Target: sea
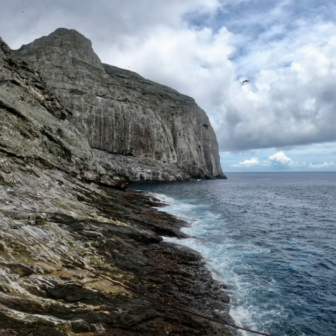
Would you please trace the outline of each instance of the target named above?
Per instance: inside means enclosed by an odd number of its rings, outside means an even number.
[[[163,238],[168,241],[187,246],[201,253],[215,278],[228,286],[227,291],[231,298],[231,315],[238,325],[276,336],[308,336],[313,335],[336,336],[336,172],[316,172],[287,173],[227,173],[228,180],[203,180],[196,182],[146,184],[133,184],[134,189],[141,190],[161,200],[166,206],[158,209],[175,215],[187,221],[190,225],[182,230],[191,237],[186,239]],[[253,335],[249,333],[243,331],[243,335]]]

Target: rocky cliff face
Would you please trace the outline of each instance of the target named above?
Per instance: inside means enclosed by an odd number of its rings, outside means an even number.
[[[220,165],[216,136],[204,111],[198,107],[194,100],[172,89],[145,79],[135,73],[102,63],[92,49],[90,41],[74,30],[59,29],[48,36],[36,40],[31,44],[22,46],[16,53],[42,74],[49,86],[55,91],[65,108],[69,118],[87,138],[96,158],[109,174],[121,174],[132,181],[145,180],[184,180],[190,177],[199,178],[225,178]],[[129,158],[124,160],[124,155]],[[103,151],[109,154],[104,155]]]
[[[85,170],[92,170],[94,165],[90,147],[85,136],[81,135],[75,126],[66,119],[68,113],[52,90],[47,86],[44,80],[38,72],[31,68],[22,60],[15,58],[6,44],[0,39],[0,108],[1,112],[0,131],[0,144],[1,152],[21,159],[28,163],[31,161],[35,165],[41,164],[73,174],[77,174]]]
[[[114,177],[109,175],[95,160],[87,140],[68,119],[70,111],[63,106],[61,101],[36,70],[15,56],[0,38],[0,336],[72,336],[76,335],[125,336],[207,335],[228,336],[234,335],[229,329],[156,303],[103,279],[98,274],[121,282],[134,290],[188,309],[230,322],[228,298],[222,285],[212,279],[199,254],[189,249],[163,242],[160,235],[183,237],[179,229],[184,223],[151,207],[160,205],[155,200],[131,190],[123,191],[102,186],[115,183]],[[69,261],[68,257],[94,270],[95,275]],[[94,61],[84,53],[81,62]]]

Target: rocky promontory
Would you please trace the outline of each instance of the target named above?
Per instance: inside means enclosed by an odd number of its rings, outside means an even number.
[[[14,52],[27,62],[45,78],[47,84],[58,96],[66,109],[68,118],[88,140],[94,156],[107,173],[120,176],[132,181],[150,180],[159,181],[185,180],[191,178],[225,178],[220,165],[217,140],[206,113],[195,103],[194,99],[181,94],[170,88],[148,80],[133,72],[102,63],[92,49],[91,41],[76,31],[60,28],[48,36],[40,38]],[[126,155],[128,160],[122,160]]]
[[[162,236],[185,237],[179,229],[186,223],[154,208],[160,206],[158,201],[143,194],[129,189],[119,191],[120,181],[142,179],[136,174],[145,172],[153,180],[186,179],[193,176],[223,177],[218,160],[217,142],[213,142],[214,135],[206,116],[190,98],[185,97],[170,89],[162,87],[162,99],[155,110],[149,87],[153,86],[153,96],[158,96],[157,87],[135,74],[101,64],[97,56],[91,53],[91,44],[76,32],[61,30],[54,33],[56,43],[63,33],[85,41],[80,52],[71,49],[74,44],[64,39],[64,46],[43,52],[43,41],[54,37],[43,38],[15,53],[0,38],[0,336],[25,336],[108,335],[121,336],[150,335],[234,335],[228,328],[156,303],[105,280],[69,262],[69,257],[107,277],[116,280],[137,291],[195,312],[230,322],[229,309],[229,298],[221,284],[213,280],[200,255],[192,250],[162,241]],[[139,144],[141,136],[126,124],[135,117],[141,129],[140,119],[151,121],[152,133]],[[173,127],[197,138],[202,148],[198,150],[191,141],[182,142]],[[149,95],[148,100],[137,108],[138,95]],[[72,73],[65,73],[61,66],[69,68],[72,61]],[[168,115],[174,109],[179,116],[174,119]],[[116,136],[125,135],[124,142]],[[175,100],[175,107],[167,106]],[[190,121],[190,125],[185,124],[184,118]],[[117,126],[123,130],[116,134]],[[16,55],[23,54],[25,61]],[[40,52],[33,51],[38,45]],[[36,65],[41,61],[45,66]],[[31,238],[36,237],[42,244]]]

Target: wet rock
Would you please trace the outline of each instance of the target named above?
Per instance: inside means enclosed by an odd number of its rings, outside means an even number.
[[[79,333],[84,333],[88,332],[93,331],[96,331],[96,328],[95,328],[92,330],[91,329],[89,324],[82,320],[76,320],[78,321],[73,321],[71,322],[71,326],[74,332]]]

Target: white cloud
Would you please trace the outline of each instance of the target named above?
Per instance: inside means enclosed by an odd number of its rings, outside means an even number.
[[[271,164],[291,165],[293,165],[293,161],[288,157],[285,155],[283,151],[281,151],[271,156],[269,156],[269,160]]]
[[[218,0],[172,0],[168,1],[162,0],[145,0],[141,1],[127,0],[98,0],[94,1],[84,0],[79,1],[57,0],[46,0],[41,3],[37,1],[33,3],[21,1],[7,1],[0,13],[0,29],[2,38],[14,48],[19,48],[21,44],[29,42],[36,38],[50,33],[60,27],[76,29],[93,41],[96,48],[103,52],[109,44],[118,45],[122,49],[124,40],[130,37],[144,41],[155,32],[158,27],[164,26],[179,29],[184,25],[184,16],[191,12],[210,16],[219,8],[220,4]]]
[[[273,170],[328,170],[336,168],[336,164],[333,162],[326,163],[328,162],[314,164],[312,163],[308,163],[293,160],[286,155],[283,151],[281,151],[269,156],[266,160],[261,160],[256,157],[242,161],[237,164],[231,164],[231,167],[240,168],[246,168],[268,170],[272,171]]]
[[[317,169],[332,168],[332,167],[336,168],[336,164],[335,166],[334,162],[328,162],[330,163],[325,162],[322,164],[315,164],[315,165],[310,163],[309,166],[310,168]]]
[[[258,159],[259,158],[253,158],[249,160],[246,160],[237,164],[231,165],[234,167],[239,167],[243,166],[248,167],[255,165],[260,165],[260,163]]]
[[[259,161],[260,160],[256,157],[252,158],[249,160],[248,159],[244,161],[237,164],[233,164],[232,167],[238,167],[265,166],[279,166],[279,165],[284,167],[287,166],[294,166],[299,164],[294,163],[290,158],[285,155],[283,151],[280,151],[273,155],[269,156],[267,160]]]
[[[268,50],[252,53],[248,59],[255,67],[257,63],[256,58],[261,59],[266,56],[264,68],[252,74],[251,84],[238,88],[231,85],[225,102],[223,102],[226,112],[223,116],[220,127],[228,131],[221,133],[220,141],[222,148],[229,150],[255,148],[277,147],[318,142],[331,141],[336,140],[336,96],[332,93],[336,80],[336,61],[333,56],[336,52],[336,26],[329,25],[324,27],[316,27],[312,28],[320,31],[315,37],[317,41],[306,41],[306,45],[300,46],[298,41],[301,39],[305,40],[304,36],[297,36],[297,40],[291,46],[293,50],[288,52],[289,45],[283,42],[273,46]],[[286,60],[290,62],[288,67],[281,67],[280,62]],[[328,35],[328,39],[321,38]]]

